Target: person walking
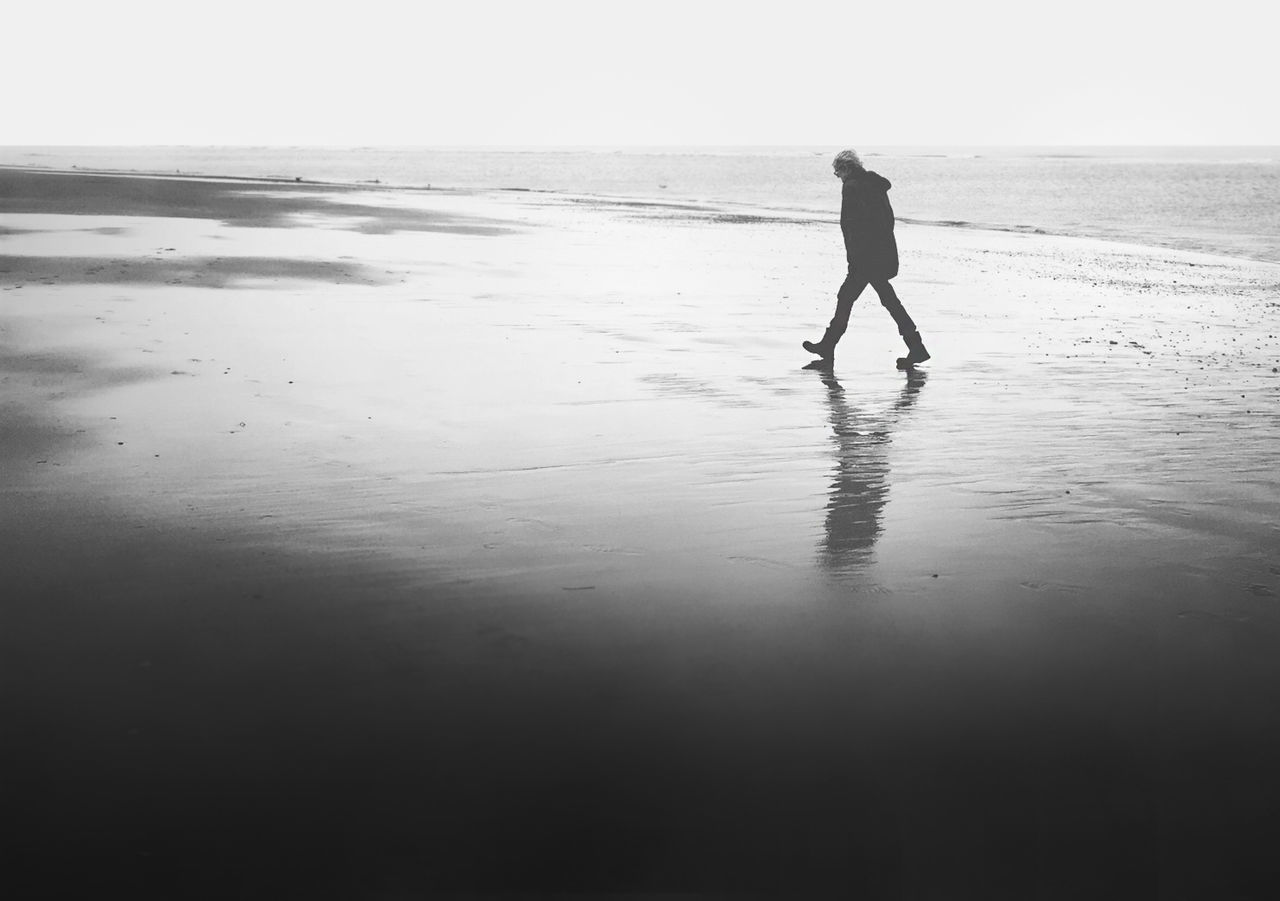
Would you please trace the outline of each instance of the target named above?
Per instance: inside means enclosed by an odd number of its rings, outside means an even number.
[[[838,292],[835,314],[821,339],[817,342],[803,341],[803,348],[825,360],[833,360],[836,345],[846,330],[853,304],[869,283],[894,320],[908,349],[907,356],[896,359],[898,368],[907,369],[930,358],[918,330],[897,296],[889,281],[898,274],[899,262],[894,230],[894,214],[886,192],[892,187],[890,181],[873,171],[867,171],[854,150],[843,150],[833,159],[834,174],[843,182],[840,220],[849,272]]]

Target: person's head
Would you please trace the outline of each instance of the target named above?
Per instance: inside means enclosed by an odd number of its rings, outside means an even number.
[[[860,159],[854,150],[848,149],[838,152],[833,161],[833,168],[835,176],[843,180],[858,172],[865,170]]]

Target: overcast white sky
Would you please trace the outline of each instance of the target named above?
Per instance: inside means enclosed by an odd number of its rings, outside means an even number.
[[[1038,3],[1034,0],[775,2],[496,0],[313,2],[28,0],[9,4],[3,17],[4,47],[0,59],[0,144],[87,143],[529,145],[750,144],[1280,144],[1272,0],[1220,0],[1200,4],[1123,0]]]

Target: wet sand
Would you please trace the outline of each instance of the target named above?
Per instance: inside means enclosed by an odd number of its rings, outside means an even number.
[[[1235,897],[1280,874],[1268,840],[1280,820],[1280,475],[1275,450],[1280,418],[1280,266],[1081,239],[902,225],[899,291],[935,358],[912,375],[893,369],[902,347],[871,291],[860,300],[834,368],[809,370],[799,341],[821,334],[843,272],[838,226],[757,211],[614,202],[521,192],[396,191],[302,184],[110,177],[0,169],[0,527],[6,564],[3,613],[6,809],[20,827],[11,872],[35,876],[53,898],[73,884],[185,895],[392,897],[419,891],[859,891],[908,897]]]

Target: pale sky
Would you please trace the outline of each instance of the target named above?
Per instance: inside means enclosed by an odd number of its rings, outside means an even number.
[[[1003,0],[786,2],[495,0],[315,2],[31,0],[6,7],[0,70],[0,144],[689,145],[1280,144],[1280,116],[1276,115],[1275,17],[1270,0],[1009,2]]]

